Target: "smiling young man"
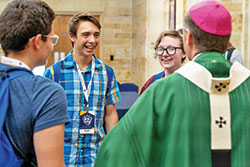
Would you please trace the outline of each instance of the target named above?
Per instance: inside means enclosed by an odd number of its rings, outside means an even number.
[[[105,128],[108,133],[115,125],[118,121],[118,118],[115,105],[120,99],[120,95],[117,82],[112,68],[106,65],[100,60],[98,60],[94,54],[95,49],[99,43],[101,26],[97,19],[84,13],[78,13],[72,17],[69,23],[69,33],[73,48],[66,58],[60,62],[60,77],[59,82],[66,92],[68,103],[68,112],[72,122],[65,127],[65,143],[64,147],[65,151],[65,162],[66,166],[82,166],[89,167],[93,166],[95,161],[97,152],[104,137],[103,128],[103,123],[105,119]],[[44,75],[51,79],[57,74],[53,75],[57,71],[53,70],[56,64],[46,70]]]

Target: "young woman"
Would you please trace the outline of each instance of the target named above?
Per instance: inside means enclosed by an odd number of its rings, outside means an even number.
[[[155,58],[157,58],[160,64],[164,69],[165,70],[161,72],[154,75],[150,78],[147,81],[144,85],[141,90],[140,95],[155,81],[171,74],[179,68],[181,67],[182,63],[185,59],[186,57],[183,49],[183,45],[181,31],[171,30],[166,30],[168,31],[163,31],[158,38],[154,45],[155,53]]]

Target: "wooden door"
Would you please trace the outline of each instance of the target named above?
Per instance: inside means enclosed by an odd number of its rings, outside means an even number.
[[[50,57],[46,66],[46,68],[50,66],[58,61],[62,59],[72,50],[72,46],[68,33],[69,32],[68,27],[68,23],[72,15],[69,15],[57,14],[52,26],[55,35],[56,33],[59,37],[59,40],[57,44],[54,47],[53,55],[51,56]],[[98,59],[99,57],[99,44],[95,51],[95,54]],[[99,20],[100,17],[98,15],[94,16]]]

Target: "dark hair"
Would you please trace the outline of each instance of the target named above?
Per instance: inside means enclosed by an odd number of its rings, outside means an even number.
[[[200,52],[209,51],[217,51],[221,53],[224,53],[230,38],[230,35],[232,34],[224,36],[211,34],[204,31],[197,26],[191,18],[189,14],[187,14],[184,19],[184,27],[188,29],[194,38],[194,41],[197,48]]]
[[[80,20],[81,21],[89,21],[96,25],[99,29],[100,31],[101,27],[101,26],[99,22],[95,17],[88,14],[89,13],[80,12],[82,13],[78,13],[71,17],[71,19],[69,21],[69,32],[71,33],[76,37],[77,32]]]
[[[180,47],[182,48],[183,53],[185,53],[183,47],[182,33],[182,29],[179,29],[178,31],[170,29],[170,30],[163,31],[159,36],[154,44],[153,42],[152,44],[155,50],[155,48],[157,48],[160,43],[162,39],[163,38],[167,36],[169,37],[173,37],[178,39],[180,43]],[[182,62],[184,61],[186,57],[184,58],[182,58]],[[154,55],[155,59],[157,56],[158,55]]]
[[[52,23],[55,17],[55,13],[53,11],[45,2],[38,0],[13,0],[6,6],[2,13],[0,17],[0,42],[3,50],[7,55],[9,51],[20,51],[24,49],[30,38],[39,34],[46,35],[50,33],[51,29]],[[45,41],[46,39],[44,36],[43,40]]]

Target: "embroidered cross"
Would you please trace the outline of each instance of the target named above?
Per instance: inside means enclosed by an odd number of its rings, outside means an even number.
[[[229,86],[230,82],[231,81],[227,81],[223,83],[220,82],[219,85],[215,85],[215,88],[218,90],[216,91],[220,91],[223,89],[221,88],[226,88],[228,84]]]
[[[226,125],[226,120],[223,119],[223,117],[219,117],[220,120],[219,121],[217,120],[216,119],[215,123],[218,124],[219,128],[223,128],[223,124]]]

